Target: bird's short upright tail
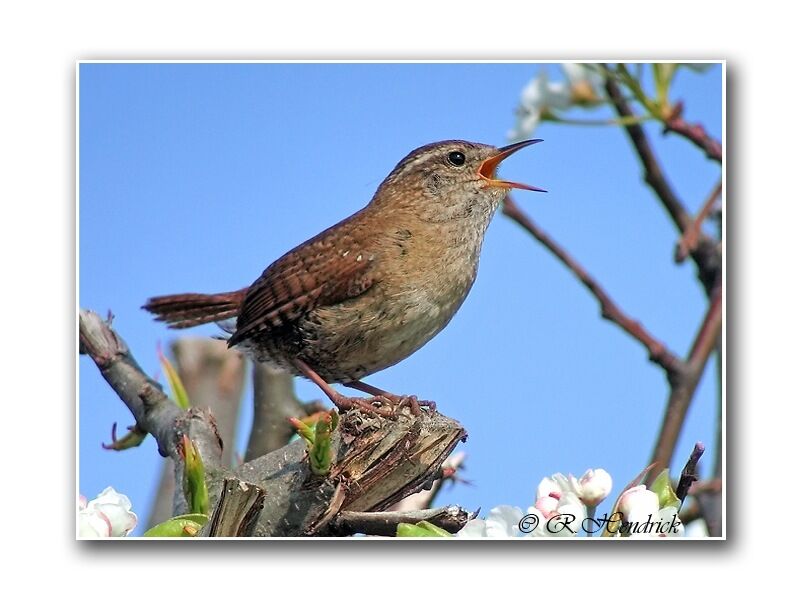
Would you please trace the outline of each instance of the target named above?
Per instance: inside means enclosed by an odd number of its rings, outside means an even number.
[[[150,298],[142,308],[148,311],[156,316],[156,320],[166,322],[170,328],[186,328],[207,323],[221,321],[238,316],[240,306],[245,296],[247,288],[236,291],[214,294],[201,294],[193,293],[179,294]]]

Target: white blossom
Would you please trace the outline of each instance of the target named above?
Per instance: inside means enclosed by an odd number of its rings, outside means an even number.
[[[560,473],[556,473],[549,477],[543,478],[537,487],[537,498],[534,506],[530,508],[528,512],[538,511],[543,517],[543,522],[530,534],[534,536],[575,536],[580,530],[587,515],[586,508],[576,492],[577,481],[572,474],[568,477]]]
[[[569,478],[570,484],[576,494],[586,506],[596,506],[608,496],[612,488],[613,483],[610,474],[603,469],[588,469],[579,480],[570,474]]]
[[[598,103],[603,96],[603,77],[597,68],[583,63],[563,63],[562,67],[568,79],[570,92],[570,97],[573,104],[588,105],[592,105]]]
[[[507,134],[512,141],[526,139],[534,130],[544,116],[553,110],[565,109],[569,107],[571,102],[571,94],[570,89],[566,82],[549,82],[546,70],[541,70],[536,78],[530,81],[521,93],[520,102],[517,112],[517,121],[514,129]]]
[[[566,110],[575,105],[592,107],[600,103],[603,97],[602,76],[596,68],[582,63],[564,63],[562,67],[567,81],[550,81],[546,70],[542,69],[536,77],[530,81],[522,91],[518,108],[516,124],[508,134],[511,141],[519,141],[529,138],[540,122],[550,116],[554,116],[556,112]]]
[[[658,497],[655,493],[649,490],[643,485],[639,485],[626,490],[620,497],[617,504],[618,510],[622,513],[624,521],[637,522],[644,521],[656,514],[660,510]]]
[[[84,538],[119,537],[124,537],[137,525],[137,515],[131,511],[132,505],[127,496],[120,494],[112,487],[107,487],[94,499],[88,502],[84,496],[80,496],[78,507],[78,523],[79,537]]]
[[[459,538],[504,538],[517,537],[521,535],[519,524],[524,515],[520,508],[507,505],[502,505],[491,509],[486,519],[474,518],[454,535]]]

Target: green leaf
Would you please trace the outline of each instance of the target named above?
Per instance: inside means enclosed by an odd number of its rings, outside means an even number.
[[[158,356],[167,379],[174,399],[177,405],[186,411],[190,406],[189,398],[181,379],[176,370],[159,348],[158,351]]]
[[[452,534],[441,528],[427,521],[421,521],[415,524],[402,523],[398,524],[396,533],[397,537],[452,537]]]
[[[658,105],[646,95],[640,81],[632,76],[628,71],[624,63],[618,63],[616,73],[619,81],[626,87],[648,112],[657,118]]]
[[[295,429],[298,435],[303,438],[309,448],[313,445],[315,436],[315,430],[298,418],[292,417],[288,419],[290,423]]]
[[[318,419],[315,426],[314,439],[313,443],[308,451],[311,470],[315,475],[326,475],[329,473],[332,461],[331,436],[332,433],[338,423],[338,416],[336,409],[332,410]]]
[[[120,451],[136,447],[138,447],[147,436],[147,433],[143,431],[136,425],[129,427],[129,432],[120,438],[117,438],[116,433],[117,427],[117,423],[112,424],[112,442],[109,444],[101,444],[104,449],[111,450]]]
[[[664,469],[659,474],[650,487],[650,490],[654,492],[658,496],[660,508],[671,507],[680,508],[680,501],[676,495],[672,487],[668,469]]]
[[[208,518],[205,514],[187,514],[174,517],[166,521],[156,525],[144,533],[142,537],[195,537],[200,528],[207,522]]]
[[[337,428],[339,421],[337,409],[333,409],[327,413],[323,412],[315,416],[315,421],[310,424],[293,417],[288,419],[297,432],[299,436],[303,438],[306,444],[310,467],[313,474],[323,476],[329,473],[332,462],[331,433]]]
[[[184,461],[184,472],[183,482],[184,494],[191,511],[198,514],[208,514],[210,510],[208,492],[205,480],[205,471],[202,459],[194,443],[184,434],[181,450]]]
[[[654,80],[657,96],[657,110],[661,115],[665,115],[670,112],[670,108],[668,98],[671,84],[678,66],[676,63],[657,63],[652,66],[654,76]]]

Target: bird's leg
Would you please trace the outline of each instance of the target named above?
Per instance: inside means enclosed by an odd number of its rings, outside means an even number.
[[[335,390],[321,377],[303,361],[295,358],[292,362],[295,366],[302,374],[319,387],[337,408],[341,411],[346,411],[356,407],[361,409],[362,411],[383,416],[391,416],[392,412],[385,409],[376,407],[364,400],[357,398],[346,397]]]
[[[436,412],[436,404],[432,401],[418,400],[416,396],[412,395],[408,396],[401,396],[387,392],[381,389],[366,383],[359,381],[352,381],[342,384],[348,387],[365,392],[374,396],[380,396],[387,399],[395,405],[396,409],[402,408],[404,406],[408,405],[414,415],[418,417],[421,413],[420,406],[428,407],[432,412]]]

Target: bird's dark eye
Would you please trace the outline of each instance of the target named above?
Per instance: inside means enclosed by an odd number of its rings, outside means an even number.
[[[466,159],[464,154],[457,151],[455,151],[448,154],[448,161],[452,164],[456,166],[461,166],[465,164]]]

